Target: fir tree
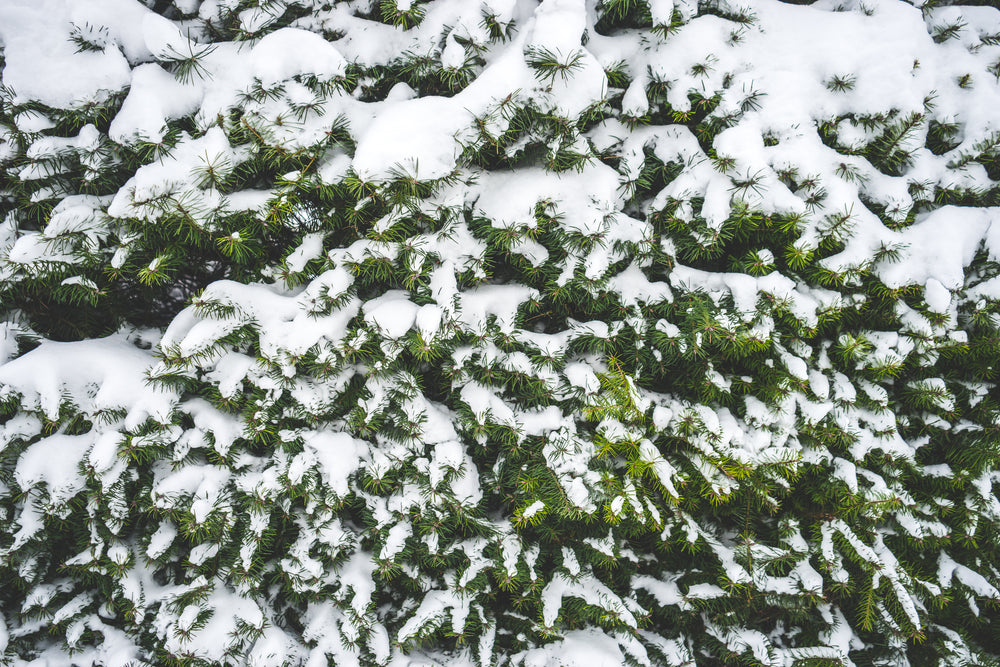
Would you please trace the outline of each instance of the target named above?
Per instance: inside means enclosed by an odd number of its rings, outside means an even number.
[[[1000,524],[997,375],[1000,352],[1000,130],[989,112],[999,92],[1000,13],[897,1],[797,7],[778,2],[628,0],[515,2],[258,0],[101,0],[53,15],[18,0],[0,11],[0,217],[0,656],[14,666],[38,659],[93,665],[385,665],[405,655],[442,664],[555,665],[602,653],[628,665],[994,664],[1000,657]],[[63,69],[59,80],[35,61]]]

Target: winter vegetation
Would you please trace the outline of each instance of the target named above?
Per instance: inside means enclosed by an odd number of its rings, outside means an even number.
[[[0,665],[636,667],[641,666],[998,665],[1000,648],[1000,9],[920,0],[121,0],[0,0]]]

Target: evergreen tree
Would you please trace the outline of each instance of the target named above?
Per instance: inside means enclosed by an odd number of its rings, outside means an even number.
[[[438,665],[593,665],[600,656],[627,665],[986,665],[1000,661],[1000,471],[1000,125],[1000,11],[895,0],[794,3],[723,0],[350,0],[95,0],[81,4],[14,0],[0,8],[0,309],[0,662],[105,665],[386,665],[421,659]]]

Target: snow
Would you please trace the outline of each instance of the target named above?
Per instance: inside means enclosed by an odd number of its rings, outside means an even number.
[[[14,479],[20,488],[26,491],[41,483],[45,484],[47,495],[51,503],[64,503],[84,488],[85,480],[79,469],[82,461],[92,442],[89,436],[72,436],[57,434],[40,440],[29,447],[21,454],[14,471]]]
[[[372,323],[389,338],[398,339],[405,335],[414,324],[421,307],[409,300],[406,292],[398,290],[391,290],[379,297],[365,303],[363,309],[366,320]]]
[[[124,422],[127,427],[136,427],[148,418],[164,423],[168,422],[178,394],[170,390],[147,387],[145,373],[155,360],[149,352],[139,349],[121,335],[114,335],[106,338],[66,343],[47,341],[27,354],[0,366],[0,392],[17,392],[25,409],[37,409],[50,419],[56,419],[65,397],[71,397],[82,412],[93,415],[123,408],[128,410]]]
[[[184,134],[170,155],[139,168],[118,192],[108,208],[108,214],[114,217],[132,217],[154,221],[162,218],[165,212],[162,201],[192,188],[199,179],[197,172],[191,165],[234,165],[240,161],[240,153],[232,148],[222,128],[212,127],[202,137],[192,138]],[[201,218],[198,222],[204,225],[209,224],[207,214],[222,203],[222,195],[212,190],[196,190],[197,194],[187,200],[185,204]],[[122,127],[121,132],[126,135],[129,131]]]
[[[619,667],[626,663],[623,653],[614,639],[605,634],[593,629],[570,631],[564,634],[562,639],[540,648],[532,649],[526,652],[521,663],[525,667]]]
[[[475,204],[476,210],[491,221],[494,226],[515,227],[522,226],[532,228],[536,226],[535,205],[540,201],[552,204],[555,209],[565,215],[569,228],[582,234],[592,234],[605,230],[605,218],[620,200],[618,172],[605,165],[588,164],[580,171],[552,173],[539,169],[525,169],[512,172],[493,172],[486,174],[479,180],[477,190],[481,193]]]
[[[321,256],[323,248],[323,233],[308,233],[304,238],[301,244],[287,257],[285,261],[290,271],[295,272],[301,272],[305,267],[308,262]]]
[[[1000,592],[980,574],[961,564],[956,562],[943,551],[939,557],[938,580],[943,587],[949,587],[952,579],[956,578],[976,595],[982,597],[996,599],[1000,599]]]
[[[502,333],[510,333],[514,331],[515,319],[520,305],[538,294],[537,290],[521,285],[487,285],[462,292],[459,296],[460,321],[472,331],[484,331],[491,318]]]
[[[540,512],[545,509],[545,502],[537,500],[524,509],[521,516],[525,519],[530,519]]]
[[[219,259],[200,269],[217,277],[162,329],[73,342],[48,341],[29,330],[44,323],[8,309],[0,326],[0,399],[17,411],[0,426],[0,446],[11,471],[0,500],[28,493],[0,517],[14,539],[0,551],[26,582],[45,578],[28,542],[71,514],[85,523],[59,583],[41,582],[24,599],[45,613],[0,619],[0,648],[54,631],[27,659],[61,665],[61,633],[71,645],[95,632],[108,646],[79,649],[80,664],[141,661],[130,620],[166,655],[251,664],[510,664],[536,667],[696,662],[708,635],[742,659],[775,666],[808,659],[849,660],[868,647],[823,590],[850,579],[843,557],[876,571],[881,617],[874,632],[927,627],[929,595],[963,597],[974,615],[999,595],[995,567],[952,548],[945,538],[1000,518],[992,469],[971,473],[960,457],[915,459],[940,432],[959,443],[984,431],[995,386],[936,365],[953,349],[981,347],[1000,285],[988,260],[1000,261],[1000,208],[970,205],[996,186],[982,144],[999,130],[1000,86],[986,69],[999,57],[1000,14],[993,7],[924,7],[886,0],[857,5],[720,2],[707,13],[691,0],[640,2],[669,35],[641,29],[596,30],[604,4],[580,0],[397,1],[394,10],[423,16],[409,28],[379,22],[379,3],[297,4],[286,26],[279,9],[224,0],[174,2],[199,18],[167,19],[136,0],[8,0],[0,4],[0,38],[14,126],[0,128],[0,166],[10,169],[12,209],[0,227],[0,287],[18,295],[40,275],[72,295],[101,291],[112,274],[164,261],[147,255],[148,230],[173,234],[181,206],[204,246],[249,234],[281,242],[251,281]],[[836,518],[802,529],[781,500],[798,483],[784,468],[820,472],[856,499],[874,529]],[[691,611],[732,605],[739,596],[726,583],[811,601],[801,624],[724,624]],[[708,502],[726,500],[763,478],[770,488],[758,501],[777,518],[752,539],[713,511],[691,516],[674,502],[702,488]],[[688,569],[667,572],[629,536],[645,530],[700,546]],[[903,536],[943,540],[935,583],[916,580],[893,551]],[[898,144],[912,153],[896,167],[884,165],[865,147],[883,131],[877,114],[922,119]],[[88,175],[120,167],[143,142],[164,145],[97,195],[77,193],[76,164]],[[907,485],[929,476],[944,485],[968,477],[967,519],[957,519],[961,498],[913,499]],[[531,525],[555,516],[602,529],[541,546]],[[497,574],[535,608],[533,619],[486,604]],[[925,146],[929,121],[955,123],[954,146],[937,156]],[[411,648],[437,628],[485,651]],[[94,601],[73,567],[109,576],[114,599]],[[66,126],[66,108],[110,102],[108,117]],[[250,40],[210,43],[226,11]],[[689,615],[685,628],[638,627],[647,613]],[[561,150],[589,156],[579,168],[557,171],[543,165]],[[629,630],[578,626],[576,604]],[[905,408],[899,392],[924,392],[935,415]],[[449,90],[432,79],[468,67],[472,82]],[[875,324],[864,318],[871,297],[896,301]],[[927,31],[947,22],[965,22],[954,38],[936,42]],[[391,278],[359,279],[371,259],[393,268]],[[217,555],[239,553],[234,569],[208,574]],[[384,605],[391,583],[382,566],[411,582]],[[606,416],[616,388],[636,407]],[[76,53],[69,31],[84,33],[99,49]],[[486,16],[514,29],[509,39],[492,39]],[[595,559],[619,562],[614,589]],[[185,77],[175,60],[195,53],[200,65]],[[119,597],[136,606],[135,621],[116,616]],[[756,18],[743,27],[719,14],[745,10]],[[819,437],[829,427],[849,435],[836,446]],[[888,363],[906,367],[905,380],[879,374]],[[536,62],[551,55],[566,68],[546,73]],[[283,553],[266,549],[276,531],[286,531]],[[748,235],[734,228],[745,214],[759,227]],[[239,185],[205,182],[209,167]],[[612,68],[622,70],[625,84],[607,86]],[[310,600],[274,606],[291,591]],[[280,619],[302,614],[300,634]],[[185,391],[163,389],[164,377],[177,378]],[[149,521],[132,521],[136,505],[150,511]],[[781,578],[767,564],[790,558]],[[709,113],[700,128],[683,116]],[[788,251],[810,256],[799,269]],[[281,155],[277,181],[266,173]]]
[[[904,109],[922,109],[923,99],[920,86],[899,85],[901,81],[932,76],[942,70],[931,67],[916,72],[913,61],[933,50],[919,10],[905,4],[881,2],[878,6],[878,17],[868,17],[856,12],[843,13],[824,11],[809,7],[785,6],[769,3],[753,8],[766,32],[751,31],[746,48],[763,62],[795,63],[790,67],[776,67],[768,70],[759,85],[767,97],[767,107],[759,113],[775,126],[789,127],[811,116],[815,118],[844,114],[848,103],[854,113],[876,112],[886,108]],[[830,95],[824,84],[832,75],[843,73],[859,73],[851,96]],[[843,38],[850,34],[850,43]]]
[[[368,446],[345,433],[322,431],[313,431],[305,434],[304,438],[306,450],[318,461],[324,483],[338,495],[345,498],[349,491],[348,477],[363,463]]]
[[[898,287],[908,284],[922,285],[933,280],[946,290],[959,289],[964,283],[965,267],[970,264],[975,253],[991,228],[1000,223],[1000,209],[975,209],[945,206],[926,216],[898,235],[899,243],[903,246],[900,259],[895,262],[886,261],[877,267],[878,276],[890,287]],[[946,309],[947,305],[942,306],[941,301],[946,297],[932,284],[929,297],[941,308]]]
[[[216,504],[221,498],[231,474],[229,470],[219,466],[187,465],[159,479],[150,493],[155,505],[162,508],[170,507],[182,496],[192,496],[191,512],[196,523],[203,523],[210,512],[217,508]]]
[[[257,42],[251,53],[251,65],[255,74],[266,87],[299,75],[308,74],[323,80],[331,80],[345,75],[347,62],[337,49],[322,37],[310,31],[293,28],[283,28],[267,35]]]
[[[1,81],[15,92],[15,102],[35,100],[52,107],[65,109],[82,102],[103,102],[129,85],[131,76],[128,60],[114,44],[101,51],[76,52],[76,47],[64,37],[68,30],[70,0],[9,0],[0,5],[0,41],[4,46],[5,61]]]
[[[133,70],[130,89],[121,108],[114,118],[109,131],[109,136],[116,141],[127,144],[138,140],[159,144],[163,139],[167,121],[190,114],[198,108],[202,98],[202,91],[199,86],[177,81],[174,76],[155,63],[141,65]]]
[[[383,180],[397,174],[420,180],[432,180],[448,176],[455,167],[459,152],[459,143],[454,139],[471,124],[472,114],[454,98],[425,97],[394,104],[378,114],[360,140],[353,161],[353,168],[360,178],[366,181]]]
[[[156,531],[152,536],[146,551],[146,556],[151,559],[157,559],[163,555],[173,542],[178,533],[176,526],[168,520],[164,520]]]
[[[278,360],[302,354],[321,340],[340,341],[347,333],[347,325],[362,306],[356,299],[349,299],[343,307],[328,315],[315,316],[305,310],[296,293],[289,293],[276,286],[259,284],[246,285],[230,281],[216,281],[202,293],[202,299],[233,307],[234,313],[221,319],[199,318],[194,307],[190,307],[181,313],[167,329],[160,344],[164,347],[176,347],[185,357],[204,353],[205,346],[210,346],[217,336],[251,324],[258,331],[261,353],[268,358]],[[330,288],[329,280],[334,279],[335,275],[317,277],[318,287]],[[240,361],[241,372],[246,366]]]
[[[460,389],[461,400],[468,405],[475,417],[480,423],[484,423],[488,420],[495,423],[513,425],[515,421],[514,413],[506,403],[486,387],[475,382],[468,382]]]
[[[379,558],[386,560],[390,560],[396,557],[404,547],[406,541],[412,534],[412,528],[411,524],[407,522],[394,524],[389,530],[384,544],[379,554]]]

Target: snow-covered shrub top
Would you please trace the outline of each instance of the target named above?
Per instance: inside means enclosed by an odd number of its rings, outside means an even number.
[[[1000,657],[997,359],[1000,351],[1000,10],[880,0],[811,3],[663,0],[5,0],[0,5],[0,304],[0,662],[47,664],[452,665],[977,664]]]

